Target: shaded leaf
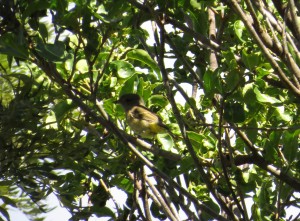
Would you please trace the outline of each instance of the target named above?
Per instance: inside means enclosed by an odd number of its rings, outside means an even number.
[[[158,106],[162,108],[163,108],[168,105],[169,102],[168,101],[163,95],[152,95],[148,100],[149,106],[148,104],[149,109],[151,106]]]
[[[289,161],[287,162],[292,163],[297,157],[297,151],[298,151],[300,147],[299,144],[299,140],[300,130],[293,131],[295,132],[285,131],[283,134],[283,151],[285,158]]]
[[[132,77],[127,80],[126,80],[121,89],[120,94],[121,95],[130,93],[134,93],[134,87],[136,79],[136,75],[133,75]]]
[[[0,199],[7,205],[14,206],[12,207],[17,207],[17,205],[15,201],[10,198],[6,196],[0,196]]]
[[[255,69],[260,63],[261,61],[261,53],[255,52],[257,53],[249,53],[245,50],[243,50],[242,53],[242,59],[248,69],[251,70]]]
[[[20,42],[17,37],[14,34],[10,33],[6,33],[0,36],[0,53],[2,53],[11,56],[23,59],[27,59],[29,55],[27,46],[26,45],[24,42]]]
[[[50,1],[46,0],[34,0],[36,1],[31,1],[30,4],[28,4],[24,12],[23,13],[23,19],[24,19],[29,16],[38,11],[44,10],[48,8],[50,5]]]
[[[244,121],[245,119],[245,112],[242,104],[238,103],[226,102],[224,106],[224,118],[229,122],[239,123]]]
[[[67,59],[69,57],[66,51],[65,50],[65,45],[63,42],[59,41],[58,41],[54,44],[47,43],[43,43],[42,40],[39,39],[37,43],[36,51],[40,54],[39,55],[49,61],[63,61]]]
[[[222,88],[220,79],[220,75],[219,75],[218,71],[214,71],[208,70],[204,73],[203,79],[204,87],[205,93],[206,91],[206,96],[208,96],[210,98],[214,96],[214,94],[222,94]]]
[[[107,207],[100,207],[96,205],[95,204],[92,208],[91,206],[91,212],[97,216],[98,217],[110,217],[114,218],[115,216],[115,212],[114,212],[110,209]]]
[[[62,101],[56,105],[54,106],[53,110],[55,114],[56,118],[58,124],[62,121],[64,117],[69,111],[75,107],[71,100],[65,100],[63,101]]]

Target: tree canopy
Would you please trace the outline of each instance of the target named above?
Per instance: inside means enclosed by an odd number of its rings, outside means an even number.
[[[200,0],[24,0],[2,0],[0,4],[0,167],[0,220],[10,220],[8,210],[9,206],[17,207],[30,216],[32,220],[42,220],[46,212],[50,209],[45,200],[49,194],[55,194],[60,202],[72,214],[72,220],[88,220],[91,216],[106,217],[112,220],[235,220],[298,220],[300,215],[300,153],[299,148],[300,116],[300,3],[294,0],[216,0],[212,1]],[[136,93],[143,97],[147,107],[159,115],[176,136],[175,139],[166,134],[158,135],[157,139],[142,139],[132,133],[126,123],[124,111],[115,102],[121,94]],[[125,205],[121,205],[111,192],[113,186],[123,191],[127,198]],[[286,210],[290,207],[298,208],[298,212],[287,217]],[[88,205],[81,204],[82,196],[88,196]],[[114,208],[106,206],[108,201],[113,201]]]

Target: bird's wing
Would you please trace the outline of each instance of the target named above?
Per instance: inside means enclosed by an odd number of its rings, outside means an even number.
[[[161,121],[161,118],[160,120],[159,116],[152,112],[150,110],[143,106],[136,106],[132,108],[130,112],[131,113],[131,117],[141,120],[144,120],[149,122],[150,123],[157,123]]]
[[[154,124],[154,123],[168,130],[170,129],[164,124],[162,120],[158,115],[154,113],[144,106],[137,106],[132,109],[132,117],[149,122],[149,124]]]

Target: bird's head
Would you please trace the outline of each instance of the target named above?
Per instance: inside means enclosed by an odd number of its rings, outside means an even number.
[[[127,110],[131,109],[134,105],[135,106],[141,105],[144,106],[144,102],[142,98],[139,95],[135,94],[124,94],[115,102],[118,103],[126,110]]]

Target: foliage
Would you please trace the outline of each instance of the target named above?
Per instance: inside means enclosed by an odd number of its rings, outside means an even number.
[[[105,0],[21,0],[17,1],[3,0],[0,5],[0,72],[1,98],[0,121],[0,179],[1,219],[9,221],[8,205],[22,209],[35,220],[42,219],[40,215],[48,210],[43,201],[52,192],[72,215],[72,220],[86,220],[91,216],[108,217],[112,220],[182,220],[285,220],[287,207],[300,207],[299,197],[296,193],[300,191],[299,112],[300,82],[300,40],[299,3],[293,0],[287,1],[239,1],[234,0],[196,1],[173,0],[169,1]],[[137,93],[142,96],[149,108],[160,115],[176,136],[173,140],[170,136],[160,135],[157,140],[142,140],[134,137],[127,126],[122,109],[114,103],[124,93]],[[118,204],[109,190],[114,187],[122,190],[127,196],[126,206]],[[86,207],[81,202],[83,196],[90,196]],[[113,198],[116,208],[108,207],[107,202]],[[288,220],[298,219],[300,214],[293,214]],[[20,193],[25,197],[21,200],[16,196]],[[179,211],[185,214],[185,218],[179,217]],[[247,205],[249,198],[253,205]],[[26,199],[28,204],[20,203]]]

